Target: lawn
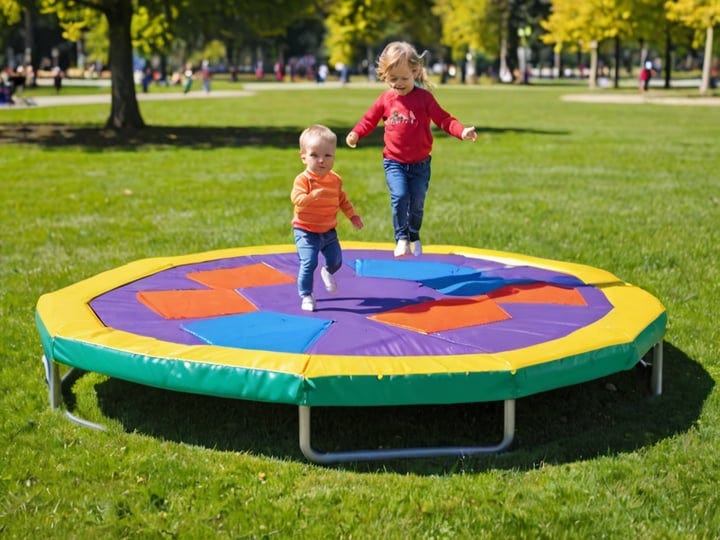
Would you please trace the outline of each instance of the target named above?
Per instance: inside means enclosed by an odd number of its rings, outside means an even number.
[[[478,126],[478,142],[459,142],[437,132],[423,234],[424,244],[462,245],[507,251],[595,266],[649,291],[666,305],[669,321],[665,342],[664,394],[651,398],[642,368],[517,400],[517,434],[511,451],[500,455],[352,463],[325,468],[306,462],[297,445],[297,408],[161,391],[89,373],[74,382],[72,406],[78,415],[107,426],[106,432],[80,427],[49,407],[34,310],[39,296],[130,261],[241,246],[291,243],[289,190],[301,167],[296,142],[302,128],[324,122],[343,138],[381,89],[351,84],[347,87],[260,91],[249,97],[142,102],[141,111],[149,129],[123,136],[100,130],[110,109],[106,104],[0,109],[2,184],[0,226],[1,403],[0,536],[7,538],[174,537],[283,538],[712,538],[720,532],[720,402],[714,380],[720,375],[718,290],[720,250],[720,107],[568,103],[561,94],[586,90],[549,84],[524,87],[438,87],[438,100],[462,121]],[[444,444],[496,438],[501,405],[481,403],[468,405],[321,410],[313,418],[319,446]],[[335,166],[366,225],[360,232],[340,219],[341,240],[392,242],[389,203],[380,160],[381,138],[373,135],[354,150],[339,147]]]

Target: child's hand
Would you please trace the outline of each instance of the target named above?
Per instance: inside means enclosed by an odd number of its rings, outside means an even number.
[[[472,126],[464,129],[462,133],[462,139],[465,140],[476,141],[477,137],[477,134],[474,126]]]
[[[351,222],[356,229],[362,229],[364,225],[360,216],[359,215],[355,215],[350,218]]]
[[[354,148],[355,148],[358,142],[359,138],[357,134],[357,133],[351,131],[347,136],[346,139],[346,143],[349,147]]]

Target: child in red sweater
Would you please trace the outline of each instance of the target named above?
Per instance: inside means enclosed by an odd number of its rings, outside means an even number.
[[[394,256],[421,255],[422,249],[419,233],[423,220],[425,198],[429,186],[431,154],[433,140],[430,128],[431,121],[450,135],[459,139],[475,141],[477,137],[474,127],[466,127],[442,108],[426,88],[430,86],[424,66],[424,55],[419,55],[413,46],[405,42],[393,42],[388,44],[378,59],[377,76],[390,87],[380,96],[346,137],[346,143],[354,149],[360,139],[370,134],[382,119],[384,123],[384,139],[383,162],[387,184],[390,192],[395,242]]]
[[[314,272],[318,264],[319,253],[323,254],[326,264],[321,269],[321,277],[327,291],[333,294],[338,290],[334,275],[342,266],[342,253],[336,230],[338,209],[342,211],[357,229],[364,227],[361,218],[355,211],[342,186],[342,179],[332,169],[334,163],[337,137],[329,128],[316,124],[304,130],[300,137],[300,156],[307,169],[295,178],[291,194],[291,199],[294,205],[293,230],[300,265],[298,275],[298,292],[301,299],[301,310],[314,311],[316,307],[313,291]]]

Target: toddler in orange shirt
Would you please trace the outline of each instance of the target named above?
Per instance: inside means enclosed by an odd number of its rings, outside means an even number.
[[[301,298],[301,309],[308,311],[316,311],[316,302],[313,295],[314,272],[318,265],[320,252],[324,256],[325,264],[321,269],[321,277],[327,291],[332,294],[337,293],[337,284],[333,275],[339,270],[342,264],[342,252],[336,231],[338,211],[342,211],[356,229],[362,229],[363,223],[343,189],[341,177],[333,170],[337,141],[337,136],[333,131],[323,125],[313,125],[303,131],[299,139],[301,160],[307,168],[295,178],[291,194],[291,199],[294,206],[293,227],[294,239],[299,257],[298,293]]]

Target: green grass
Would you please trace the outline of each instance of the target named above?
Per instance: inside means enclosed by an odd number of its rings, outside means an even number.
[[[165,392],[89,373],[73,386],[76,413],[109,426],[105,433],[82,428],[49,407],[33,310],[38,296],[132,260],[239,246],[291,243],[289,189],[300,167],[296,137],[309,123],[326,123],[344,137],[380,89],[350,87],[334,90],[262,91],[251,97],[141,103],[148,131],[121,137],[99,130],[109,111],[106,105],[0,109],[2,183],[0,225],[0,314],[3,324],[0,348],[0,536],[7,538],[165,537],[291,538],[518,538],[712,538],[720,528],[720,402],[715,382],[720,373],[717,291],[720,236],[720,162],[717,151],[720,108],[565,103],[560,94],[580,90],[561,86],[437,88],[440,102],[464,122],[477,124],[481,136],[474,145],[437,134],[423,236],[425,243],[456,244],[509,251],[597,266],[646,289],[665,303],[670,321],[665,343],[664,396],[648,398],[647,374],[636,370],[518,400],[514,450],[503,455],[318,466],[308,463],[298,450],[296,408]],[[312,421],[317,448],[434,444],[474,444],[499,437],[500,405],[471,405],[318,410]],[[354,150],[339,147],[336,166],[367,227],[359,232],[341,219],[342,240],[392,241],[389,206],[380,160],[381,138],[373,137]]]

